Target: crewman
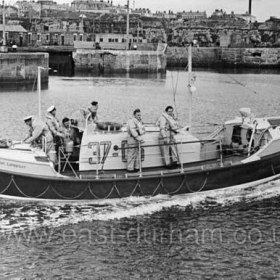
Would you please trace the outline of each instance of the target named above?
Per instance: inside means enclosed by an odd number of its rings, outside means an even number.
[[[74,143],[74,145],[80,145],[81,143],[82,134],[80,133],[78,127],[74,125],[73,124],[74,121],[69,119],[70,118],[66,117],[62,119],[63,128],[65,131],[65,135],[66,133],[69,137]]]
[[[91,107],[88,108],[89,112],[88,118],[87,116],[88,121],[93,121],[91,122],[97,123],[98,121],[98,117],[97,113],[98,109],[98,103],[97,101],[93,101],[92,103],[91,101]]]
[[[46,123],[53,136],[53,140],[55,147],[56,150],[58,150],[58,147],[62,145],[63,139],[66,136],[63,134],[63,130],[60,124],[58,119],[56,117],[56,107],[53,105],[51,105],[47,110],[46,119]]]
[[[128,136],[127,137],[128,148],[127,153],[127,171],[130,172],[138,172],[140,168],[140,166],[139,149],[142,143],[144,142],[141,136],[145,133],[145,129],[143,124],[142,122],[142,118],[140,109],[135,109],[133,113],[133,117],[132,118],[128,120],[127,127]]]
[[[173,111],[173,107],[171,106],[167,106],[162,114],[158,120],[157,123],[160,129],[159,140],[160,148],[164,165],[168,168],[173,167],[171,166],[176,166],[178,162],[178,155],[177,150],[175,144],[174,137],[178,132],[179,127],[174,117]]]
[[[44,148],[46,153],[50,160],[54,163],[56,163],[56,159],[55,150],[54,146],[52,133],[50,131],[46,123],[38,119],[36,119],[32,116],[28,116],[24,118],[24,120],[25,124],[30,127],[28,136],[24,141],[24,143],[31,144],[35,146],[40,146]]]

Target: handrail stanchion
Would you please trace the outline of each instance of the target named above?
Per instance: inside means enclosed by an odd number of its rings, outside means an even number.
[[[220,153],[220,166],[223,167],[223,162],[222,147],[222,140],[223,139],[219,138]]]
[[[142,160],[141,156],[142,158],[141,151],[141,142],[140,140],[138,146],[139,144],[139,174],[140,172],[139,177],[142,177]]]
[[[184,173],[183,160],[183,144],[181,139],[180,148],[180,157],[179,157],[181,168],[181,173]]]
[[[61,171],[61,147],[59,147],[58,152],[58,173],[62,172]]]
[[[96,150],[96,179],[99,179],[99,166],[98,157],[98,153]]]

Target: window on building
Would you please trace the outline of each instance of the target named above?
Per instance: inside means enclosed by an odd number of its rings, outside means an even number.
[[[115,42],[118,42],[118,38],[115,38]]]
[[[80,34],[79,39],[79,41],[83,41],[83,34]]]
[[[50,35],[48,34],[46,34],[46,41],[49,41],[50,39]]]
[[[73,34],[73,41],[77,41],[77,34]]]
[[[65,39],[64,35],[61,35],[60,37],[60,41],[61,45],[64,45],[65,41],[63,40]]]
[[[55,39],[58,39],[58,34],[55,34]]]
[[[122,43],[125,43],[126,41],[126,39],[124,38],[122,38]]]
[[[107,40],[110,42],[112,42],[112,39],[110,38]]]
[[[28,33],[28,43],[31,43],[32,41],[32,33]]]
[[[41,34],[39,32],[37,35],[37,41],[41,41]]]
[[[98,41],[103,42],[103,38],[99,38],[101,39]]]

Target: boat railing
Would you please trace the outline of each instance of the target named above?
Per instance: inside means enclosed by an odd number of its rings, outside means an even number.
[[[143,148],[146,154],[146,148],[154,147],[169,146],[174,145],[176,149],[178,161],[176,166],[174,169],[182,173],[185,171],[186,167],[184,164],[183,157],[189,157],[189,155],[197,153],[197,151],[184,149],[184,145],[196,143],[204,144],[211,143],[213,148],[202,150],[200,148],[200,158],[197,160],[200,161],[205,162],[205,166],[209,165],[210,161],[218,167],[218,166],[222,167],[229,162],[229,157],[232,155],[246,157],[246,153],[237,151],[235,148],[226,146],[223,145],[223,139],[221,138],[189,141],[178,141],[173,143],[165,144],[157,143],[159,144],[149,143],[137,143],[137,145],[120,147],[114,146],[115,151],[120,150],[125,151],[132,148],[137,148],[138,152],[139,159],[139,170],[136,176],[143,177],[144,173],[146,176],[147,170],[143,171],[143,164],[142,160],[143,156]],[[71,160],[71,154],[65,152],[61,146],[60,150],[59,165],[58,171],[63,173],[67,168],[67,171],[71,171],[76,178],[80,177],[77,171],[73,166],[73,164],[87,163],[88,159]],[[103,178],[104,174],[103,170],[104,164],[100,159],[100,153],[94,153],[95,170],[93,175],[96,179]],[[163,161],[164,157],[161,153],[157,154],[148,153],[144,156],[156,159],[157,156],[157,161]],[[113,155],[108,155],[108,159],[113,157]],[[153,172],[160,172],[158,170]],[[107,175],[110,174],[106,171]]]

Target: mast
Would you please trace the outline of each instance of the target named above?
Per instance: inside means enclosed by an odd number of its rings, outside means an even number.
[[[126,48],[128,51],[129,47],[129,0],[127,0],[127,15],[126,30],[126,38],[127,44]]]
[[[191,133],[192,121],[192,96],[195,91],[196,91],[196,87],[193,85],[194,79],[194,78],[192,75],[192,46],[193,45],[189,44],[188,49],[188,97],[189,109],[188,107],[189,117],[188,121],[189,125],[189,130]]]
[[[38,97],[38,117],[40,121],[41,119],[41,70],[44,68],[39,66],[38,69],[37,85]]]
[[[192,65],[192,50],[191,43],[188,47],[188,83],[189,101],[189,110],[188,108],[189,114],[189,121],[188,119],[189,125],[189,131],[191,131],[192,119],[192,96],[191,83]]]
[[[3,1],[3,46],[6,46],[6,42],[5,29],[5,5],[4,0]]]

